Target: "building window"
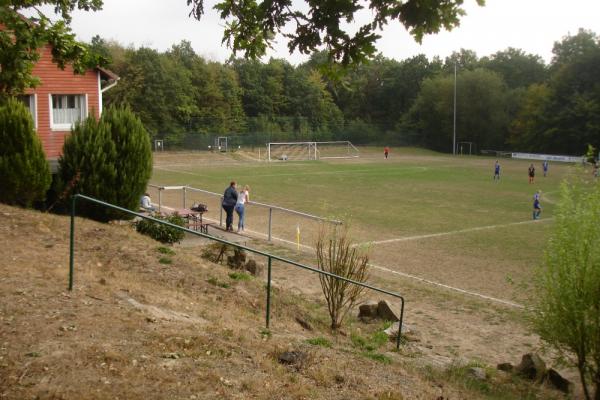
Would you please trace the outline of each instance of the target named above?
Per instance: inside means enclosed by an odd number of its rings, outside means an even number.
[[[58,130],[64,129],[69,130],[77,122],[84,119],[87,115],[86,95],[51,95],[51,129]]]
[[[35,95],[21,95],[17,96],[18,100],[22,102],[26,107],[30,111],[34,125],[34,129],[35,127],[37,130],[37,125],[36,104],[36,99]]]

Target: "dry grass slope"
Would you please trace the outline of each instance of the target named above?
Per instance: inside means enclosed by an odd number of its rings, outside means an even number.
[[[0,277],[0,399],[384,399],[487,398],[489,394],[507,393],[506,398],[547,398],[555,395],[542,389],[518,386],[496,374],[483,387],[473,386],[468,381],[416,366],[410,344],[394,353],[392,343],[383,344],[374,357],[367,357],[356,341],[356,335],[332,336],[328,331],[323,306],[286,291],[283,287],[276,289],[271,333],[264,330],[265,293],[262,280],[231,278],[229,270],[201,259],[197,248],[174,247],[174,254],[164,254],[157,242],[137,234],[128,226],[103,224],[76,219],[77,238],[75,291],[67,292],[68,244],[68,218],[0,205],[1,272]],[[307,359],[295,368],[277,363],[277,354],[290,349],[307,352]],[[307,331],[295,321],[296,316],[312,322],[315,331]],[[364,328],[365,338],[377,327],[369,325]],[[159,261],[165,258],[171,259],[171,264]]]

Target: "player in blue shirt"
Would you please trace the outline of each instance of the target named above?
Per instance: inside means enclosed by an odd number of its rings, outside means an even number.
[[[542,163],[543,169],[543,176],[546,177],[548,172],[548,160],[544,160],[543,165]]]
[[[533,211],[533,219],[536,220],[540,219],[540,215],[542,210],[540,203],[539,198],[534,196]]]
[[[500,165],[498,161],[496,160],[494,168],[494,181],[498,180],[499,182],[500,178]]]

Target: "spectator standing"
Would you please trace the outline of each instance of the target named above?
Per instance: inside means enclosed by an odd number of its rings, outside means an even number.
[[[233,231],[233,216],[234,208],[237,202],[238,194],[236,188],[236,181],[231,181],[230,185],[225,191],[223,196],[222,207],[226,213],[226,231]]]
[[[249,200],[249,193],[250,187],[247,185],[245,185],[243,190],[238,194],[237,202],[235,206],[235,210],[238,215],[238,227],[237,232],[244,231],[245,213],[245,205]]]

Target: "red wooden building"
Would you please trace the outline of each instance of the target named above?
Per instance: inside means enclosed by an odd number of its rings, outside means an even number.
[[[52,60],[51,49],[48,45],[40,50],[40,59],[33,69],[32,74],[40,79],[40,83],[36,88],[28,90],[21,98],[32,114],[35,127],[40,137],[47,158],[52,161],[60,156],[65,138],[69,134],[72,127],[77,121],[84,119],[89,115],[93,115],[97,118],[102,114],[102,94],[116,84],[119,78],[113,73],[102,68],[91,69],[82,74],[75,74],[72,68],[68,64],[63,71]]]

